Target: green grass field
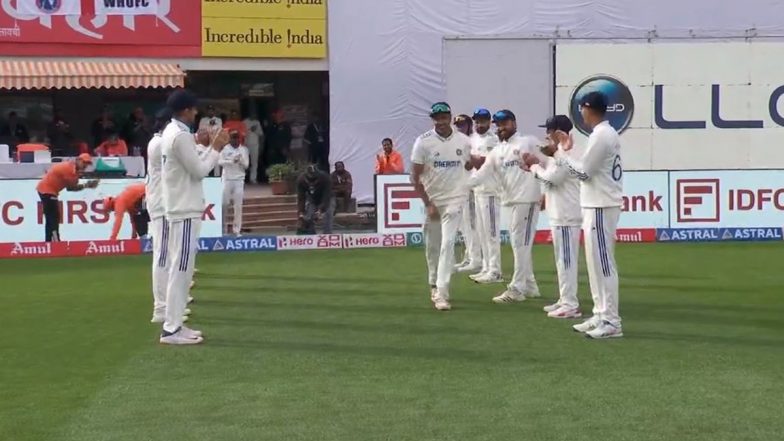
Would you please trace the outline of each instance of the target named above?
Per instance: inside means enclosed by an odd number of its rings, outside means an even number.
[[[356,441],[373,440],[611,440],[615,441],[678,440],[780,440],[784,431],[784,247],[781,243],[697,244],[620,245],[618,251],[625,339],[592,342],[571,331],[569,322],[545,318],[542,299],[517,305],[494,305],[488,300],[501,286],[475,286],[462,276],[453,283],[453,312],[439,313],[430,308],[422,249],[292,252],[261,254],[201,254],[191,326],[205,331],[207,341],[200,347],[164,347],[157,345],[158,326],[150,324],[149,256],[61,260],[0,261],[0,331],[0,441],[282,440]],[[536,270],[542,292],[554,296],[554,268],[550,246],[535,247]],[[591,309],[584,276],[580,287],[585,311]],[[504,266],[509,272],[512,255],[505,249]]]

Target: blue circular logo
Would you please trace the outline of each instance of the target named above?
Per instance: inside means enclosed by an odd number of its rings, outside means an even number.
[[[569,115],[578,131],[588,136],[591,130],[582,119],[579,103],[585,94],[596,91],[603,93],[607,98],[607,112],[606,117],[611,126],[620,134],[630,125],[634,111],[634,103],[632,95],[628,87],[618,79],[607,75],[596,75],[582,81],[575,89],[570,99]]]
[[[37,7],[43,12],[51,14],[57,12],[61,8],[62,4],[62,0],[37,0],[36,3]]]
[[[411,245],[420,245],[424,242],[423,235],[424,234],[417,232],[413,232],[415,233],[409,233],[408,238],[408,243]]]

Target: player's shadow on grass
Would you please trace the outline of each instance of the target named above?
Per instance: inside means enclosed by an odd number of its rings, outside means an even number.
[[[349,280],[344,276],[337,275],[333,276],[316,276],[308,275],[290,276],[275,274],[267,274],[263,273],[257,274],[226,274],[211,273],[207,274],[198,274],[198,280],[259,280],[265,283],[272,282],[304,282],[335,283],[344,284],[348,282],[353,283],[386,284],[396,284],[400,282],[400,278],[396,277],[385,278],[361,276],[360,277],[352,276]]]
[[[507,352],[491,351],[477,351],[458,348],[453,346],[447,347],[420,347],[408,346],[404,347],[386,346],[367,346],[347,345],[324,342],[276,341],[223,339],[219,338],[210,338],[209,346],[290,352],[295,351],[310,353],[324,353],[343,354],[353,356],[364,356],[376,358],[388,357],[409,359],[413,358],[429,360],[442,360],[478,363],[482,364],[495,363],[499,364],[515,362],[523,362],[530,366],[537,365],[547,365],[553,361],[532,358],[530,353],[523,351],[511,351]]]
[[[446,326],[444,321],[433,322],[433,326],[423,326],[413,324],[409,321],[405,323],[388,323],[380,322],[375,325],[352,323],[324,322],[297,320],[289,320],[262,318],[246,319],[239,318],[205,317],[198,322],[207,325],[232,326],[236,325],[272,328],[292,328],[298,330],[312,330],[332,332],[348,332],[379,333],[387,335],[406,334],[422,335],[431,334],[439,334],[481,336],[493,337],[497,334],[495,329],[487,328],[485,333],[482,329],[468,329],[462,326]]]

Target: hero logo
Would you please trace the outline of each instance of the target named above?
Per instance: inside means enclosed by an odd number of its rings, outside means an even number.
[[[384,234],[344,235],[344,248],[371,248],[394,247],[402,247],[406,245],[406,235],[402,233],[396,234]]]
[[[711,84],[711,122],[714,127],[722,129],[751,129],[764,128],[764,120],[731,120],[722,118],[720,114],[721,85],[717,84]],[[656,126],[663,129],[705,129],[707,125],[705,120],[669,120],[664,117],[664,85],[658,84],[654,86],[654,99],[655,121]],[[784,116],[780,113],[778,104],[784,93],[784,84],[773,90],[768,99],[768,112],[772,121],[779,126],[784,126]],[[750,98],[740,107],[744,109],[753,106]]]
[[[588,92],[601,92],[606,96],[608,105],[606,115],[609,123],[613,126],[618,133],[622,133],[630,125],[634,112],[634,103],[632,95],[628,87],[617,78],[606,75],[596,75],[583,80],[575,89],[570,98],[569,113],[575,127],[586,136],[591,133],[591,129],[583,120],[580,110],[580,101]]]
[[[12,256],[43,256],[52,254],[52,250],[51,243],[39,244],[31,244],[15,243],[12,249],[9,254]]]
[[[718,179],[678,179],[676,182],[676,196],[677,222],[720,222],[720,187]]]
[[[278,249],[327,249],[342,248],[342,237],[338,234],[334,234],[332,235],[326,235],[290,236],[278,236]]]

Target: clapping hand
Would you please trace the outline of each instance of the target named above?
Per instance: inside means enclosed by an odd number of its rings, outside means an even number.
[[[567,151],[571,150],[574,145],[574,140],[571,134],[567,134],[567,133],[560,130],[555,132],[555,136],[557,141],[561,146],[562,150]]]
[[[223,129],[218,131],[217,131],[211,135],[211,139],[210,143],[212,148],[219,152],[228,144],[230,138],[227,130]]]
[[[522,157],[523,163],[521,166],[524,170],[529,171],[531,166],[535,165],[540,163],[540,160],[534,154],[528,153],[523,153]]]

